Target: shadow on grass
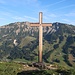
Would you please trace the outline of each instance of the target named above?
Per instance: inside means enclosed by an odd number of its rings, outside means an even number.
[[[71,72],[68,70],[27,70],[29,71],[23,71],[16,74],[18,75],[71,75]],[[75,75],[74,73],[73,75]]]
[[[26,71],[23,71],[18,73],[17,75],[36,75],[34,74],[39,75],[36,73],[40,72],[37,70],[30,70]]]
[[[31,70],[29,71],[23,71],[16,74],[19,75],[52,75],[50,74],[49,74],[46,72],[42,70],[41,71],[37,70]]]

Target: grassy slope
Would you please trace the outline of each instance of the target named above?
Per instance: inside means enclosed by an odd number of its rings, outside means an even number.
[[[59,59],[60,61],[59,65],[63,66],[64,65],[66,69],[68,66],[64,61],[64,58],[63,57],[64,53],[62,52],[62,48],[66,41],[66,36],[63,41],[59,44],[59,48],[58,48],[55,50],[53,52],[50,56],[50,58],[49,58],[51,62],[53,59]]]
[[[64,62],[64,58],[63,57],[64,53],[62,52],[62,48],[66,41],[66,36],[63,41],[59,44],[59,48],[58,48],[52,52],[50,56],[50,57],[46,60],[51,61],[54,59],[59,59],[60,60],[60,64],[61,66],[65,65],[63,66],[68,67],[68,65]],[[48,51],[53,49],[53,45],[59,42],[59,38],[56,43],[52,44],[49,44],[45,39],[43,46],[43,54],[47,52],[48,52]],[[31,41],[35,40],[37,38],[30,37],[28,36],[23,39],[22,40],[21,45],[20,43],[20,47],[24,47],[22,46],[27,45],[27,43],[29,43]],[[28,63],[33,62],[37,62],[38,61],[38,57],[36,56],[35,55],[35,60],[33,61],[28,61],[24,59],[15,59],[14,61],[26,62],[30,62]],[[37,48],[33,51],[36,53],[38,53],[38,45]]]
[[[75,59],[72,54],[69,54],[68,57],[71,64],[75,67],[75,62],[72,61],[75,61]],[[71,46],[75,46],[75,42],[71,45]],[[70,52],[72,49],[73,48],[69,48]]]
[[[0,46],[1,46],[3,42],[0,42]]]
[[[50,70],[52,69],[48,70],[47,69],[43,70],[35,67],[29,67],[28,65],[28,67],[24,64],[20,63],[19,65],[19,63],[9,62],[0,62],[0,75],[58,75],[59,73],[63,73],[63,75],[75,75],[75,70],[73,69],[74,70],[68,69],[66,69],[62,67],[58,67],[60,68],[56,70]],[[38,69],[38,70],[37,71],[37,69]],[[34,71],[33,72],[33,70],[34,70]]]
[[[69,57],[68,55],[70,63],[74,66],[72,67],[75,67],[75,62],[72,61],[75,61],[75,59],[72,54],[69,54]]]
[[[22,47],[26,45],[31,41],[37,40],[36,39],[36,38],[28,36],[24,38],[23,38],[19,46],[22,48]]]
[[[49,44],[45,39],[43,46],[43,53],[45,53],[53,49],[53,44]]]
[[[20,64],[14,63],[4,62],[0,62],[0,75],[17,75],[18,72],[22,70],[22,65]]]

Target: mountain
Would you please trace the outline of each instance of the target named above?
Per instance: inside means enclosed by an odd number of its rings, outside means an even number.
[[[33,62],[38,61],[38,27],[30,27],[30,23],[28,22],[14,22],[16,23],[12,23],[4,26],[0,26],[0,60],[3,61],[7,61],[11,60],[16,61],[27,61],[25,62],[31,61]],[[43,61],[49,63],[54,63],[58,64],[62,66],[64,65],[66,67],[75,67],[75,26],[73,25],[67,24],[56,22],[57,23],[52,23],[52,27],[43,27]]]

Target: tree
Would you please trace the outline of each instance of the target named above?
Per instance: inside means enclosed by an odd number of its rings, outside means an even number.
[[[59,46],[59,44],[56,44],[52,47],[55,49],[57,49]]]
[[[59,43],[62,43],[60,42],[64,40],[64,36],[60,35],[62,36],[59,36]]]

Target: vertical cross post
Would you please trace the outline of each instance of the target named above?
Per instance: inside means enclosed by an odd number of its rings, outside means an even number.
[[[40,22],[39,31],[39,57],[38,61],[41,62],[42,62],[42,40],[43,42],[42,38],[43,39],[42,35],[43,37],[42,26],[42,12],[40,12],[39,15],[39,24]]]
[[[30,23],[30,26],[34,27],[38,26],[39,28],[39,50],[38,51],[39,55],[38,58],[39,56],[38,61],[40,63],[42,63],[42,52],[43,48],[42,50],[43,42],[43,31],[42,27],[48,26],[52,26],[52,24],[50,23],[42,23],[42,15],[43,15],[41,11],[39,14],[39,23]]]

